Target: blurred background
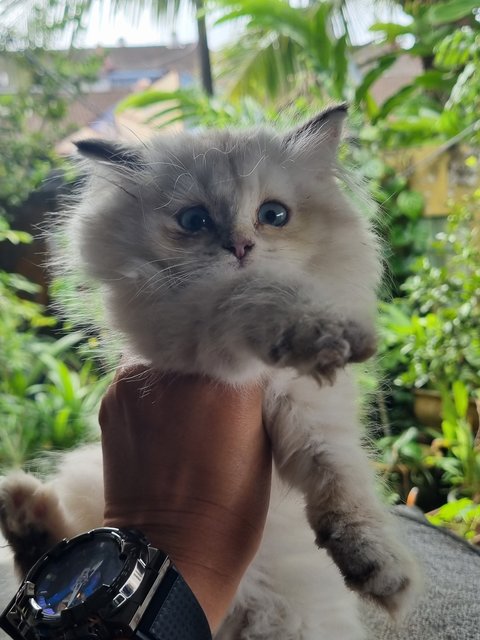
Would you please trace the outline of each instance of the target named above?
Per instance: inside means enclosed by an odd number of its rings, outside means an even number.
[[[144,140],[159,131],[186,128],[243,126],[305,117],[336,101],[346,101],[352,106],[341,160],[364,182],[379,211],[374,223],[384,242],[387,276],[379,304],[380,353],[376,364],[358,372],[365,395],[365,439],[375,452],[374,460],[386,499],[392,503],[408,501],[423,509],[434,523],[451,528],[474,543],[480,543],[480,437],[478,433],[480,392],[480,14],[477,1],[459,0],[133,0],[0,0],[0,471],[29,466],[44,452],[63,450],[97,438],[96,417],[99,401],[111,377],[112,362],[106,361],[100,338],[91,327],[81,331],[60,319],[53,304],[69,284],[52,280],[44,266],[46,247],[41,232],[46,220],[81,180],[70,160],[75,151],[73,141],[91,136],[126,141]]]

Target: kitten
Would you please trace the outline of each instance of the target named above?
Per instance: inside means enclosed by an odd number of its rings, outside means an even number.
[[[368,458],[361,448],[354,376],[348,364],[365,360],[375,352],[375,291],[382,273],[376,237],[342,190],[335,157],[347,108],[338,105],[288,133],[276,133],[270,130],[189,132],[156,138],[135,148],[95,140],[78,143],[79,152],[87,158],[89,175],[84,195],[70,213],[66,227],[76,267],[101,284],[110,326],[125,339],[125,348],[157,369],[206,374],[235,385],[262,379],[266,387],[264,411],[278,475],[292,489],[289,495],[274,499],[262,548],[240,587],[236,602],[217,638],[270,639],[363,638],[353,600],[324,554],[306,562],[290,563],[306,533],[300,518],[302,498],[315,541],[334,561],[349,588],[379,603],[394,615],[405,610],[412,596],[415,577],[413,563],[391,533],[389,519],[377,498]],[[20,475],[3,485],[3,527],[7,538],[16,540],[17,562],[22,565],[21,520],[35,521],[35,492],[48,491],[41,504],[49,518],[37,518],[35,526],[50,541],[102,522],[102,500],[78,517],[82,496],[81,483],[75,482],[73,494],[68,492],[68,473],[63,473],[57,489],[41,486],[21,492],[32,478]],[[320,609],[322,597],[333,611],[332,594],[337,594],[346,608],[329,629],[329,613]],[[60,492],[63,505],[55,500]]]

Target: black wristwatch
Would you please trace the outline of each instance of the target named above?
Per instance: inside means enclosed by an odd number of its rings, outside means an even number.
[[[15,640],[49,640],[53,638],[64,640],[110,640],[116,637],[131,636],[140,640],[211,640],[212,636],[205,614],[194,595],[166,554],[152,547],[141,533],[130,530],[110,528],[99,528],[61,542],[39,560],[29,572],[15,596],[0,617],[0,627]]]

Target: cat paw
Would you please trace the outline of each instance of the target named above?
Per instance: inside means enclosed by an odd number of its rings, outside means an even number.
[[[376,346],[375,336],[364,329],[356,323],[337,320],[324,320],[315,319],[301,321],[285,330],[270,350],[270,359],[277,366],[283,367],[288,366],[295,367],[302,375],[311,375],[320,384],[326,382],[333,384],[336,372],[350,362],[359,362],[365,360],[374,353]]]
[[[328,551],[342,574],[347,585],[362,596],[371,599],[388,611],[393,618],[401,618],[410,609],[418,584],[417,571],[412,559],[400,545],[390,539],[387,533],[380,531],[371,532],[358,525],[337,523],[320,526],[317,530],[317,544]]]
[[[350,353],[349,362],[363,362],[367,360],[375,354],[377,350],[377,337],[374,331],[366,329],[361,325],[352,321],[347,321],[344,325],[342,337],[347,341],[350,346]]]
[[[22,472],[17,472],[7,477],[0,485],[0,529],[13,551],[15,563],[18,572],[23,577],[38,559],[42,555],[63,537],[64,527],[64,518],[57,498],[52,489],[34,477]]]

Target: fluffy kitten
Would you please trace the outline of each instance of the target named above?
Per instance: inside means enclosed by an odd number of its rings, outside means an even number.
[[[79,152],[88,158],[89,176],[84,194],[69,216],[67,227],[71,250],[85,274],[101,284],[110,326],[122,335],[129,352],[161,370],[204,373],[235,385],[262,379],[266,387],[264,412],[279,477],[292,488],[290,495],[274,499],[262,549],[244,580],[231,613],[218,638],[275,639],[363,638],[352,600],[325,554],[317,551],[317,559],[293,562],[307,533],[299,518],[302,495],[316,544],[327,551],[351,589],[374,600],[394,614],[404,609],[414,586],[414,566],[389,530],[389,520],[376,496],[368,458],[360,447],[355,384],[349,363],[367,359],[375,350],[375,292],[381,272],[376,238],[341,189],[336,162],[336,153],[346,109],[339,105],[286,134],[266,130],[184,133],[159,137],[133,149],[98,140],[78,143]],[[68,480],[59,483],[63,506],[55,502],[54,489],[42,486],[21,491],[32,479],[18,475],[3,486],[3,524],[6,535],[17,544],[17,559],[22,565],[21,523],[38,506],[31,493],[46,491],[41,504],[52,520],[37,518],[35,526],[50,541],[101,522],[101,503],[78,519],[83,485],[75,482],[73,495],[65,495]],[[331,628],[332,594],[339,594],[346,608]],[[330,612],[320,609],[325,598]]]

